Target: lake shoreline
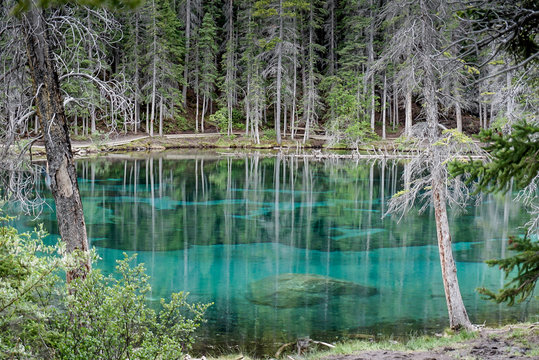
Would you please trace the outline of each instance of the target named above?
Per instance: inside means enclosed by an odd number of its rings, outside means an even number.
[[[447,331],[443,334],[438,334],[415,337],[403,342],[390,339],[377,340],[373,337],[365,337],[365,339],[344,341],[340,343],[330,344],[311,341],[308,347],[299,354],[296,343],[287,344],[274,358],[280,359],[295,360],[299,358],[310,360],[353,360],[370,359],[374,360],[383,359],[435,359],[446,360],[468,358],[495,359],[527,359],[539,356],[539,322],[533,323],[515,323],[496,328],[490,327],[480,327],[477,332],[459,332]],[[257,359],[244,354],[236,353],[207,358],[211,360],[244,360]]]
[[[145,135],[120,135],[114,138],[101,138],[86,140],[73,140],[71,144],[73,153],[76,158],[82,158],[95,155],[110,154],[139,153],[158,153],[171,150],[213,150],[221,155],[236,156],[244,151],[252,152],[256,151],[273,155],[276,151],[290,156],[308,158],[409,158],[418,153],[415,149],[408,148],[396,141],[397,138],[390,137],[369,142],[353,147],[340,143],[334,144],[329,141],[329,137],[320,135],[311,137],[305,144],[301,139],[283,139],[282,144],[278,145],[274,140],[262,139],[260,144],[255,143],[252,138],[236,134],[231,137],[218,133],[176,134],[152,137]],[[40,157],[46,155],[44,145],[37,143],[30,148],[32,156]],[[223,153],[224,150],[232,150],[232,153]]]

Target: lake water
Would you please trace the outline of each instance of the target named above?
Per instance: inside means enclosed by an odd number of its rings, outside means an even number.
[[[116,260],[127,254],[138,253],[137,261],[145,263],[153,288],[150,301],[155,301],[175,291],[189,291],[191,301],[214,302],[207,315],[208,320],[199,333],[197,348],[218,351],[227,347],[259,354],[272,354],[282,343],[304,337],[327,341],[356,337],[363,334],[405,336],[411,333],[434,332],[449,326],[439,263],[433,210],[429,208],[423,213],[412,212],[400,220],[395,215],[383,218],[390,196],[402,188],[403,165],[390,161],[321,160],[283,156],[242,155],[231,157],[210,154],[168,153],[159,155],[119,156],[77,161],[79,181],[90,241],[103,260],[96,265],[105,272],[112,272]],[[497,289],[505,282],[502,273],[485,265],[484,260],[508,255],[507,239],[527,218],[525,210],[508,195],[488,195],[476,206],[470,206],[460,213],[450,212],[450,220],[461,290],[469,315],[474,323],[499,324],[508,321],[537,318],[539,307],[536,300],[511,308],[482,300],[475,290],[479,285]],[[277,291],[279,274],[311,274],[343,280],[374,289],[367,294],[336,292],[327,286],[316,293],[292,293],[290,300],[282,292],[267,301],[256,297],[261,285]],[[52,235],[57,232],[54,204],[49,197],[39,220],[20,216],[16,226],[24,230],[41,221]]]

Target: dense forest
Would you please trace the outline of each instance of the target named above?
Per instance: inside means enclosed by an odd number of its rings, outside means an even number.
[[[257,142],[262,135],[276,139],[291,138],[306,141],[313,132],[330,134],[333,140],[353,143],[371,138],[375,132],[381,137],[405,127],[407,134],[413,123],[424,120],[425,87],[429,87],[440,111],[443,126],[471,132],[494,125],[499,127],[536,109],[537,101],[533,83],[536,73],[537,50],[536,45],[537,5],[532,1],[505,2],[470,1],[278,0],[217,1],[213,0],[147,0],[134,9],[117,7],[111,10],[65,4],[47,9],[43,16],[48,25],[50,48],[54,56],[72,134],[85,136],[113,132],[146,132],[151,135],[187,131],[219,131],[229,135],[234,131],[242,131]],[[24,42],[25,33],[13,9],[22,2],[4,1],[1,6],[0,50],[2,67],[0,79],[0,122],[6,143],[16,135],[37,133],[39,126],[33,103]]]

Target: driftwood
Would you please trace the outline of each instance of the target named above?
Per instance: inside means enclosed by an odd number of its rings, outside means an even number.
[[[297,350],[297,355],[300,356],[303,351],[309,348],[312,344],[321,345],[325,346],[329,348],[334,348],[335,346],[331,344],[324,342],[320,341],[316,341],[309,338],[301,338],[296,341],[283,344],[277,351],[274,358],[279,358],[282,352],[287,348],[295,345]],[[286,357],[290,360],[296,360],[289,356]]]

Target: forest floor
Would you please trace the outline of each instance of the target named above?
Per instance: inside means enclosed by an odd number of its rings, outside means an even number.
[[[481,328],[477,333],[463,332],[452,334],[416,337],[404,342],[390,340],[376,341],[372,340],[352,341],[335,344],[334,348],[328,351],[315,350],[304,354],[298,355],[294,348],[290,348],[291,354],[281,354],[280,358],[288,360],[403,360],[411,359],[422,360],[447,360],[464,359],[468,360],[483,359],[501,360],[510,359],[522,360],[527,359],[539,359],[539,323],[520,323],[505,326],[500,328]],[[248,356],[236,355],[229,355],[215,358],[215,360],[248,360]]]

